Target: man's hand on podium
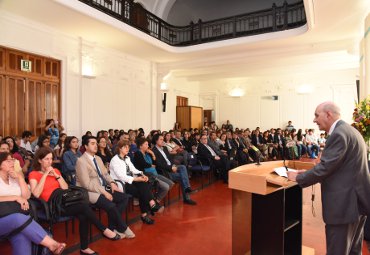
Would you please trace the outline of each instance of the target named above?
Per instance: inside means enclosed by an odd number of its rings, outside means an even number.
[[[306,171],[304,170],[298,170],[296,171],[287,171],[288,179],[292,181],[296,181],[297,174],[298,175],[302,173]]]

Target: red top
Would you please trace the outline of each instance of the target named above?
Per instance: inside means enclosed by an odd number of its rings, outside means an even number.
[[[43,189],[40,196],[43,200],[48,201],[51,195],[55,189],[60,188],[60,185],[58,181],[54,176],[48,175],[46,178]],[[33,170],[29,175],[29,180],[33,179],[37,181],[39,183],[43,175],[44,174],[36,170]],[[61,175],[60,171],[59,170],[54,168],[54,172],[59,175]]]

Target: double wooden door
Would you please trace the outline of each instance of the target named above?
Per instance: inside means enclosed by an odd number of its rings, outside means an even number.
[[[52,118],[55,119],[60,119],[60,84],[61,62],[58,60],[33,54],[3,47],[0,46],[0,135],[7,136],[21,135],[24,130],[29,130],[35,135],[40,135],[43,131],[46,119]],[[22,70],[21,65],[24,60],[29,61],[32,65],[31,70],[27,71]]]
[[[45,124],[45,120],[49,118],[59,118],[59,84],[54,82],[49,82],[21,77],[0,75],[0,134],[4,135],[21,135],[24,130],[30,130],[34,135],[38,135],[43,132],[43,128]]]

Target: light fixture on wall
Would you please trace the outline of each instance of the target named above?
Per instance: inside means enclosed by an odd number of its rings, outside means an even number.
[[[229,93],[230,96],[233,97],[240,97],[244,96],[245,92],[243,89],[236,87],[238,88],[233,88]]]
[[[160,90],[165,92],[168,91],[168,84],[164,82],[163,81],[160,85]]]
[[[87,56],[82,56],[82,68],[81,73],[83,77],[88,78],[95,78],[94,67],[93,59],[91,57]]]
[[[309,94],[313,93],[313,86],[309,84],[302,84],[302,85],[296,88],[296,93],[299,94]]]

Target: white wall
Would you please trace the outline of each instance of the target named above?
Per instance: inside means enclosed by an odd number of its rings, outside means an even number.
[[[225,123],[228,119],[235,127],[244,128],[254,128],[258,126],[264,130],[273,127],[285,127],[290,119],[296,128],[317,128],[316,124],[313,123],[314,111],[318,104],[325,101],[334,101],[341,107],[342,113],[342,118],[351,124],[355,100],[357,100],[356,85],[355,85],[357,70],[340,70],[340,71],[309,73],[286,76],[262,77],[256,77],[247,79],[217,80],[208,81],[200,83],[200,104],[205,108],[216,110],[216,121],[218,125]],[[310,83],[314,91],[310,94],[298,94],[295,89],[305,83]],[[235,87],[240,88],[245,91],[245,95],[241,97],[236,98],[229,96],[228,92]],[[271,95],[277,95],[279,100],[272,100]]]
[[[166,112],[161,112],[161,124],[159,128],[163,130],[167,130],[172,129],[176,120],[176,107],[177,101],[176,103],[177,96],[185,97],[188,98],[188,106],[200,106],[199,99],[199,82],[190,82],[183,78],[176,78],[170,77],[165,80],[169,88],[167,92],[167,99],[166,104],[167,102]],[[164,92],[161,92],[161,97],[162,97]]]
[[[74,36],[63,34],[47,26],[1,11],[0,20],[0,45],[62,60],[62,75],[61,79],[62,97],[62,121],[68,134],[79,136],[87,130],[91,130],[94,134],[98,130],[112,128],[126,129],[143,127],[146,131],[157,127],[157,111],[152,111],[152,107],[157,105],[156,80],[152,74],[156,72],[156,65],[148,61],[136,58],[127,54],[103,47]],[[92,59],[95,75],[93,79],[81,77],[82,59],[87,57]]]

